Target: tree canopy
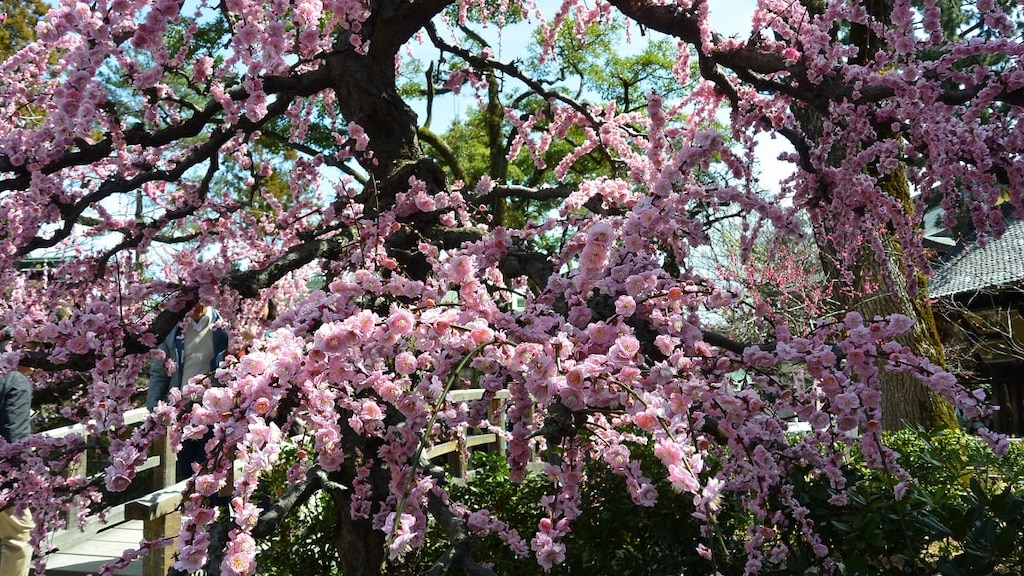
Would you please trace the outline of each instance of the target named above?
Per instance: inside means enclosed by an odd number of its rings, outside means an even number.
[[[961,388],[940,364],[902,340],[917,322],[905,314],[863,315],[853,306],[811,319],[752,306],[750,317],[771,338],[755,342],[717,331],[713,318],[735,315],[741,284],[700,264],[711,222],[729,212],[745,215],[737,254],[748,256],[764,230],[789,242],[808,241],[800,222],[809,221],[842,280],[861,294],[922,293],[928,265],[919,226],[925,203],[943,205],[949,222],[968,216],[982,235],[1002,232],[1005,206],[1024,214],[1022,12],[1013,0],[961,3],[942,0],[756,2],[746,35],[725,37],[711,27],[710,13],[734,8],[709,2],[628,0],[547,4],[446,0],[290,1],[68,0],[56,3],[27,42],[0,62],[0,287],[0,318],[16,344],[1,356],[6,370],[23,358],[35,367],[44,416],[82,422],[107,437],[105,471],[99,479],[64,476],[67,462],[88,447],[75,436],[0,444],[0,474],[20,480],[0,501],[29,505],[40,520],[36,538],[55,525],[58,510],[128,488],[155,438],[213,438],[185,503],[179,569],[196,571],[212,553],[203,527],[217,511],[208,498],[226,483],[234,459],[243,467],[231,486],[230,538],[220,569],[232,574],[252,574],[256,542],[319,489],[335,495],[346,576],[378,574],[422,542],[429,521],[444,524],[452,544],[437,566],[491,574],[467,543],[466,533],[495,533],[548,569],[564,559],[563,539],[578,516],[582,465],[597,458],[622,479],[637,506],[655,505],[659,494],[629,447],[651,445],[674,490],[692,495],[713,556],[719,495],[740,494],[751,519],[748,572],[784,560],[787,547],[771,537],[773,527],[795,525],[827,566],[830,553],[789,493],[794,477],[809,474],[846,490],[837,468],[846,446],[858,445],[869,465],[898,470],[894,453],[881,443],[883,374],[905,373],[931,394],[973,416],[985,409],[981,393]],[[517,534],[487,511],[461,508],[447,498],[445,476],[420,459],[423,449],[469,427],[506,435],[511,479],[520,481],[538,458],[556,491],[539,503],[548,513],[534,534]],[[137,405],[153,349],[200,299],[216,307],[236,334],[272,299],[283,311],[245,353],[238,346],[213,377],[187,383],[135,430],[123,425],[123,413]],[[432,133],[410,106],[454,91],[476,95],[484,112],[444,135]],[[539,29],[535,61],[500,60],[483,33],[522,21]],[[760,137],[785,141],[791,174],[779,182],[762,181],[756,167]],[[261,474],[276,464],[288,466],[294,492],[269,510],[258,499]],[[622,26],[635,38],[660,35],[650,49],[618,54],[609,34]],[[487,391],[482,402],[452,403],[447,393],[468,386]],[[486,420],[486,407],[500,390],[508,428]],[[864,252],[896,267],[863,276]],[[811,431],[791,438],[783,414],[796,414]],[[286,441],[303,447],[292,461],[278,461]]]

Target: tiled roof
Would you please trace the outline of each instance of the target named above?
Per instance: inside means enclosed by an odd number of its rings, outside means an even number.
[[[934,274],[929,285],[929,295],[933,297],[941,297],[1019,283],[1024,279],[1024,220],[1016,220],[1008,223],[1005,233],[997,239],[991,239],[982,247],[975,241],[970,241],[960,249],[954,249],[934,266]]]

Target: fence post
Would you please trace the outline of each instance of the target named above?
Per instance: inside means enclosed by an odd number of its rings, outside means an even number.
[[[176,543],[172,540],[169,545],[158,548],[151,549],[150,553],[143,558],[143,576],[166,576],[169,570],[174,565],[177,548]],[[181,512],[175,511],[143,523],[143,537],[148,540],[154,540],[168,537],[172,538],[179,534],[181,527]]]
[[[170,440],[168,435],[165,434],[155,439],[153,453],[160,458],[160,463],[154,471],[154,486],[150,489],[153,491],[159,491],[176,483],[176,454],[172,449]]]
[[[507,443],[505,439],[506,426],[507,422],[505,410],[501,410],[502,400],[496,396],[491,399],[488,409],[488,421],[493,428],[497,428],[496,439],[494,446],[494,450],[503,455],[507,453]]]

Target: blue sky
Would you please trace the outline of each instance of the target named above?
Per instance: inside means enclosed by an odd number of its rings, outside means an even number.
[[[748,37],[750,33],[750,17],[756,5],[756,0],[709,0],[710,16],[714,29],[726,36]],[[496,51],[496,59],[507,61],[527,57],[526,40],[537,23],[507,28],[499,38],[495,27],[482,31],[491,42]],[[762,185],[774,190],[778,182],[792,171],[791,166],[776,160],[778,154],[788,149],[788,144],[780,140],[771,140],[767,136],[759,138],[759,160]],[[437,132],[442,132],[463,114],[479,105],[470,90],[466,90],[461,96],[445,96],[435,100],[430,127]],[[550,17],[560,0],[539,0],[545,15]],[[422,122],[425,117],[425,103],[421,101],[411,102]],[[430,59],[430,55],[424,54],[421,58]],[[629,46],[623,46],[623,50],[629,50]],[[478,32],[480,27],[474,27]]]

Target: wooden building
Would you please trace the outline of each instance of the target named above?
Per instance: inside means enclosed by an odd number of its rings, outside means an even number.
[[[999,408],[985,424],[993,430],[1015,436],[1024,436],[1024,221],[1013,220],[1001,237],[982,242],[971,236],[947,249],[934,265],[934,273],[929,288],[946,349],[948,365],[970,387],[981,387],[988,390],[990,404]]]

